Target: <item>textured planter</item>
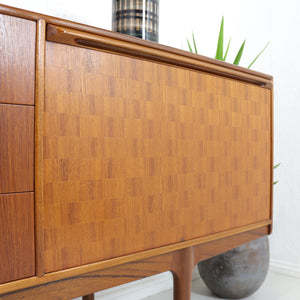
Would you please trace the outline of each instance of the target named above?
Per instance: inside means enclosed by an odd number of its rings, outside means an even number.
[[[200,275],[207,286],[215,295],[222,298],[237,299],[247,297],[256,291],[262,284],[266,277],[269,266],[269,246],[268,237],[266,236],[250,242],[213,258],[208,259],[199,263],[198,268]]]

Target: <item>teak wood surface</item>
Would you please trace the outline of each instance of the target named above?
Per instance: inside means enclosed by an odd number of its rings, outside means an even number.
[[[1,138],[0,149],[0,194],[5,193],[28,192],[34,190],[34,108],[30,106],[18,105],[0,104],[0,134]]]
[[[268,227],[262,227],[262,228],[254,230],[206,243],[163,254],[157,255],[144,259],[131,262],[100,270],[66,278],[64,280],[52,281],[48,283],[5,294],[0,299],[3,300],[11,300],[20,299],[33,300],[37,299],[50,300],[55,299],[66,300],[85,295],[140,279],[171,270],[174,280],[173,292],[175,300],[186,300],[190,299],[191,289],[191,281],[192,273],[196,264],[200,261],[227,251],[240,245],[268,234]]]
[[[0,249],[4,256],[0,258],[0,299],[66,299],[86,295],[83,299],[91,299],[96,291],[169,270],[173,272],[175,300],[189,300],[192,269],[197,262],[235,247],[241,244],[270,233],[272,222],[272,206],[273,80],[271,76],[154,43],[59,19],[0,5],[1,76],[0,91],[0,164],[0,214],[1,234]]]
[[[0,258],[0,283],[6,282],[23,278],[34,276],[35,272],[34,234],[34,197],[33,193],[19,193],[17,194],[0,194]]]
[[[103,52],[47,42],[46,51],[44,138],[45,264],[45,271],[49,272],[112,258],[172,244],[270,219],[270,91],[259,87],[184,69]]]
[[[35,22],[23,19],[0,14],[0,97],[0,103],[24,104],[33,105],[34,103],[35,53]]]

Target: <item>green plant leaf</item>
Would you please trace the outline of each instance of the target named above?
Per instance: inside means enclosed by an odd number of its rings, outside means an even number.
[[[242,56],[246,40],[242,43],[242,44],[233,63],[233,64],[238,65],[239,65],[240,60]]]
[[[189,49],[190,52],[194,52],[193,51],[190,44],[189,40],[187,38],[187,42]]]
[[[273,169],[275,169],[282,163],[279,163],[275,165],[274,164]],[[273,184],[274,185],[278,183],[280,181],[274,181]]]
[[[229,48],[231,41],[231,37],[228,43],[226,51],[224,56],[223,61],[226,61],[227,56]]]
[[[275,169],[282,163],[279,163],[277,164],[272,168]]]
[[[217,48],[215,58],[216,59],[223,61],[223,45],[224,29],[224,17],[223,15],[220,27],[219,35],[218,40]]]
[[[259,57],[265,50],[269,44],[271,42],[268,42],[265,46],[255,58],[250,64],[248,67],[249,69]]]
[[[196,55],[197,54],[198,54],[197,48],[194,36],[194,33],[192,33],[193,42]]]

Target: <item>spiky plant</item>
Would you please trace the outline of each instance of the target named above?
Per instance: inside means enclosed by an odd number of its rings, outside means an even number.
[[[224,42],[224,17],[222,17],[219,33],[217,46],[215,58],[222,61],[226,61],[227,56],[229,49],[231,41],[231,38],[230,38],[226,48],[225,54],[223,56]],[[244,49],[246,41],[247,40],[244,40],[232,64],[239,65]],[[187,40],[188,45],[190,52],[192,52],[198,54],[197,45],[195,40],[194,33],[192,33],[192,37],[194,49],[194,51],[188,39]],[[265,46],[258,54],[249,65],[248,68],[252,68],[251,67],[254,63],[260,56],[265,50],[269,44],[269,41]]]

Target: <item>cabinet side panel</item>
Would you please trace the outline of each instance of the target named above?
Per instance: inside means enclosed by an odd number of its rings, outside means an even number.
[[[34,107],[30,106],[4,104],[0,104],[0,135],[1,139],[0,148],[0,193],[5,193],[26,192],[33,191],[34,187]]]
[[[270,219],[270,167],[271,141],[270,90],[249,84],[185,69],[108,53],[46,42],[46,86],[44,122],[44,172],[45,228],[45,267],[48,272],[164,246],[263,221]]]
[[[0,195],[0,251],[1,255],[0,260],[0,283],[7,282],[33,276],[35,273],[34,232],[34,193],[20,193],[18,194]]]
[[[0,103],[28,104],[33,105],[34,103],[34,86],[35,54],[36,24],[35,22],[14,17],[0,14],[0,97]]]

